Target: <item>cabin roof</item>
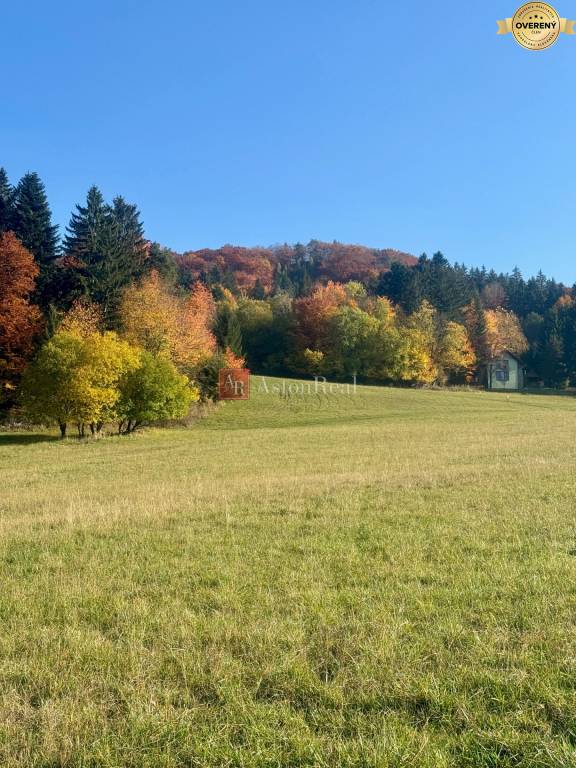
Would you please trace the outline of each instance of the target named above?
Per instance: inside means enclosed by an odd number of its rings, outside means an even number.
[[[500,355],[495,356],[491,358],[490,362],[500,359],[503,355],[507,355],[511,357],[517,362],[521,364],[522,362],[519,356],[513,353],[510,350],[504,349]]]

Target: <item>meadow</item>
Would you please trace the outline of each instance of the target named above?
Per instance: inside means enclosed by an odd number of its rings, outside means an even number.
[[[285,767],[544,768],[576,766],[576,398],[556,396],[362,387],[354,394],[288,396],[260,393],[255,378],[250,401],[227,403],[189,429],[150,430],[128,437],[62,441],[48,433],[0,433],[0,765],[4,768],[84,768]]]

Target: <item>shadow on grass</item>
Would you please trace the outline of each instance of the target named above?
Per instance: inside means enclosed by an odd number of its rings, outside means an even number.
[[[7,446],[28,445],[47,442],[55,442],[61,439],[55,435],[48,435],[33,433],[16,433],[6,433],[0,434],[0,447]]]

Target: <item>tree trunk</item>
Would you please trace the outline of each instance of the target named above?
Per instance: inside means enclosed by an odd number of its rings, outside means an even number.
[[[59,423],[60,435],[61,433],[61,438],[65,438],[66,436],[67,424],[62,422]]]

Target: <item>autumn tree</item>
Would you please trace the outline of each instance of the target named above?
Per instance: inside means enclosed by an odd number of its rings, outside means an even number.
[[[407,368],[402,354],[403,348],[401,317],[393,303],[387,298],[379,298],[374,305],[372,312],[378,323],[373,342],[372,354],[366,372],[368,378],[379,380],[402,380],[405,376]]]
[[[350,302],[344,285],[330,281],[324,286],[317,286],[310,296],[295,301],[295,309],[298,327],[299,344],[302,349],[306,348],[323,351],[329,343],[330,329],[330,321],[339,308]]]
[[[34,341],[41,328],[41,315],[39,309],[30,302],[30,297],[34,289],[39,270],[31,254],[11,232],[0,233],[0,398],[13,388],[34,350]]]
[[[489,360],[499,357],[503,352],[507,351],[515,355],[521,355],[527,350],[528,344],[517,317],[513,312],[500,308],[485,311],[486,330],[485,337],[485,347]]]
[[[85,338],[95,333],[101,332],[103,328],[103,321],[102,312],[100,306],[86,299],[79,299],[73,304],[71,308],[65,315],[58,326],[58,330],[70,333]]]
[[[443,324],[441,329],[437,352],[437,364],[440,382],[444,383],[449,379],[465,381],[470,381],[476,364],[476,356],[465,326],[455,322],[451,321]]]
[[[404,380],[430,384],[438,381],[439,371],[436,364],[437,350],[437,312],[428,301],[423,301],[420,307],[408,317],[401,330],[401,365],[399,366],[400,378]]]
[[[83,341],[79,336],[67,333],[57,333],[42,347],[36,359],[26,370],[22,383],[22,401],[25,411],[30,419],[38,423],[56,423],[59,427],[62,438],[66,436],[68,422],[80,420],[80,395],[76,373],[81,361]]]
[[[465,326],[453,321],[449,321],[430,304],[425,300],[418,310],[408,317],[405,326],[405,333],[401,334],[404,350],[404,365],[403,378],[420,382],[444,384],[452,377],[465,379],[469,376],[476,361],[475,355]]]
[[[162,355],[171,359],[179,369],[192,375],[195,369],[202,365],[216,349],[215,339],[210,329],[215,310],[210,292],[199,283],[189,297],[182,298],[173,294],[154,271],[138,284],[126,288],[120,307],[121,328],[125,338],[155,355]]]
[[[216,348],[215,338],[211,329],[214,321],[216,310],[214,300],[210,292],[203,284],[198,282],[188,297],[181,299],[178,303],[179,316],[178,323],[178,333],[173,342],[173,354],[176,364],[186,371],[191,374],[213,354]]]
[[[88,424],[93,434],[97,434],[106,422],[118,420],[121,394],[120,385],[126,375],[139,366],[140,352],[112,332],[94,333],[84,336],[68,331],[58,331],[41,349],[37,357],[25,372],[23,383],[23,404],[30,417],[39,421],[56,422],[59,426],[62,437],[66,435],[68,422],[77,423],[79,435],[84,435],[84,428]]]

